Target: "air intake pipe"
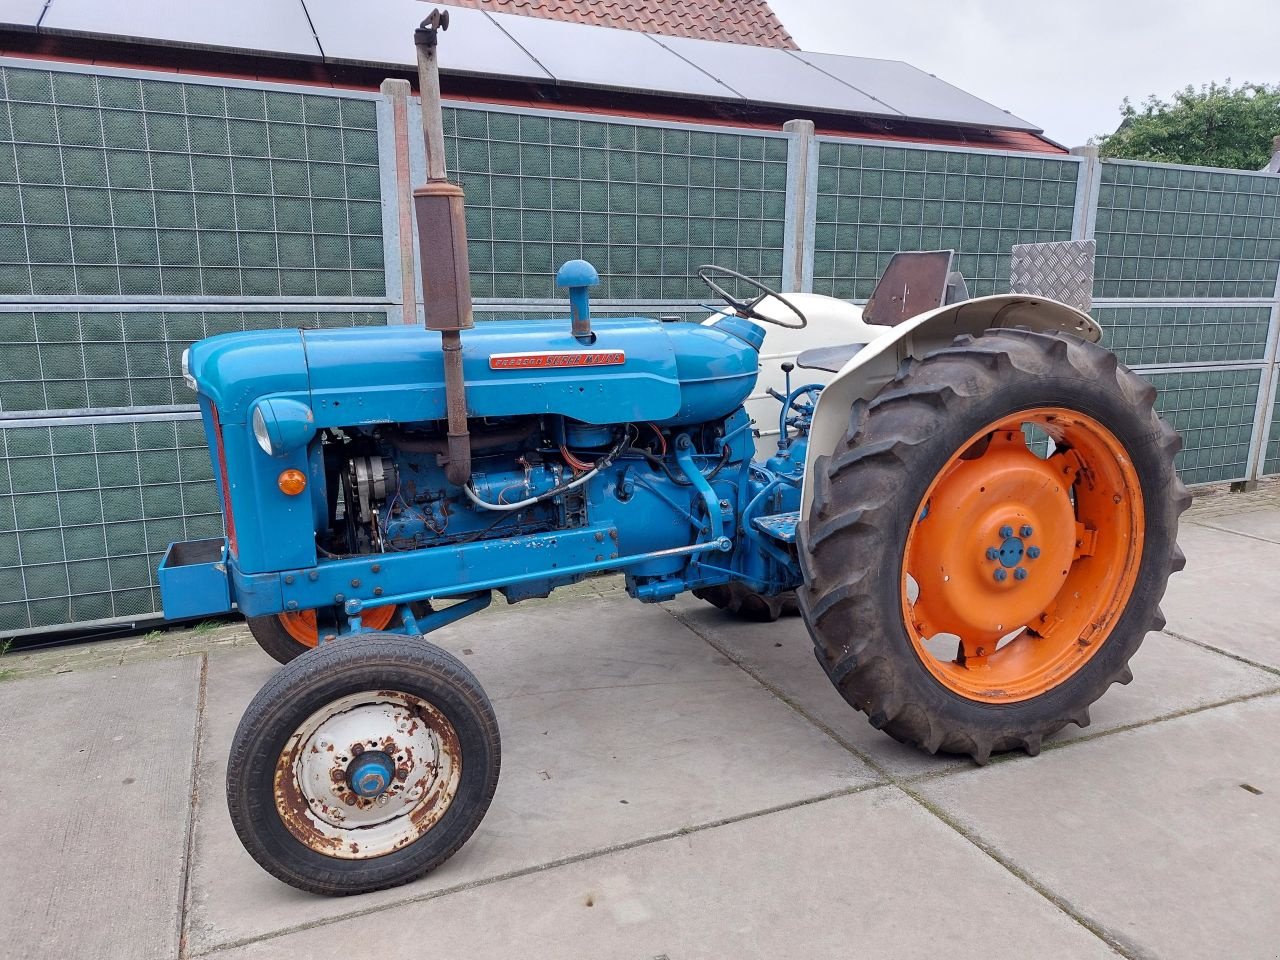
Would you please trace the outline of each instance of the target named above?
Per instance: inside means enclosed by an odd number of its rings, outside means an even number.
[[[447,180],[437,50],[438,32],[448,28],[449,12],[435,9],[415,31],[421,108],[426,151],[427,182],[413,191],[420,246],[425,328],[441,332],[448,422],[447,453],[442,457],[449,482],[461,486],[467,485],[471,476],[471,452],[460,331],[473,327],[463,189]]]

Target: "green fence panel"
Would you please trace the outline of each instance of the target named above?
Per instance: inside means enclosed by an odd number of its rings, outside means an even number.
[[[1127,365],[1194,364],[1213,362],[1260,362],[1264,360],[1271,312],[1270,306],[1209,306],[1185,304],[1176,306],[1148,305],[1095,307],[1093,314],[1104,330],[1103,343]]]
[[[198,419],[172,419],[140,412],[128,418],[63,417],[57,424],[32,425],[21,419],[0,423],[0,634],[102,620],[151,616],[160,610],[154,570],[170,541],[220,535],[223,530],[204,437]],[[34,421],[59,407],[194,404],[195,398],[181,379],[180,354],[187,344],[206,335],[233,330],[385,325],[386,311],[215,311],[39,312],[17,310],[0,313],[0,395],[8,412],[27,411]]]
[[[222,524],[207,449],[199,420],[150,420],[134,422],[0,428],[0,633],[103,620],[149,616],[160,608],[154,570],[170,541],[222,535]]]
[[[868,299],[891,255],[899,251],[958,249],[959,266],[974,297],[1008,291],[1011,249],[1014,244],[1071,239],[1079,168],[1077,160],[821,141],[819,151],[813,292],[849,299]]]
[[[0,412],[69,410],[102,407],[140,407],[195,403],[195,397],[181,378],[181,354],[192,342],[214,334],[240,330],[384,325],[387,321],[386,311],[123,311],[7,312],[0,308]]]
[[[597,266],[603,281],[593,294],[603,299],[701,299],[707,292],[693,272],[703,263],[719,263],[774,285],[781,282],[788,144],[786,137],[477,109],[445,109],[447,164],[466,190],[472,293],[475,297],[545,299],[556,296],[554,272],[566,259],[585,258]]]
[[[1280,263],[1280,178],[1239,172],[1147,164],[1105,162],[1103,166],[1095,231],[1097,242],[1097,275],[1095,296],[1112,298],[1180,298],[1273,297]]]
[[[0,66],[0,295],[45,297],[92,296],[383,297],[385,288],[376,111],[372,99]]]
[[[1151,372],[1144,375],[1158,389],[1157,410],[1182,436],[1185,445],[1176,462],[1184,483],[1195,484],[1247,478],[1249,447],[1263,371],[1257,368],[1233,370],[1210,369],[1172,372]]]

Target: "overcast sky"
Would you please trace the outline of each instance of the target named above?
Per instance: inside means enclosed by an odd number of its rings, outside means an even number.
[[[1236,82],[1280,82],[1280,3],[1273,0],[1006,0],[768,0],[803,50],[903,60],[1044,128],[1049,137],[1068,146],[1084,144],[1089,137],[1113,130],[1120,121],[1119,106],[1125,95],[1138,102],[1153,92],[1165,98],[1182,86],[1229,78]]]

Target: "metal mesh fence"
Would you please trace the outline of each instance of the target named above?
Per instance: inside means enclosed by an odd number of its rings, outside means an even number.
[[[147,615],[160,608],[154,572],[164,550],[171,541],[221,535],[222,526],[205,439],[198,419],[14,427],[0,430],[0,632]]]
[[[1148,305],[1098,307],[1092,312],[1104,329],[1104,344],[1128,365],[1195,364],[1214,362],[1261,362],[1265,357],[1271,310],[1269,306],[1210,306],[1184,304],[1176,306]]]
[[[386,311],[353,312],[295,311],[172,311],[72,312],[0,311],[0,412],[45,411],[107,407],[140,407],[196,403],[195,396],[181,379],[181,352],[195,340],[220,333],[240,330],[385,325]]]
[[[447,165],[465,187],[472,291],[475,297],[548,299],[555,296],[554,275],[561,262],[579,257],[593,262],[603,282],[593,293],[600,298],[682,300],[704,296],[706,290],[693,274],[699,264],[718,263],[778,286],[782,272],[788,141],[785,137],[747,134],[473,109],[445,110]]]
[[[1249,449],[1263,370],[1255,368],[1230,370],[1210,369],[1181,372],[1150,372],[1144,375],[1158,390],[1157,410],[1183,437],[1184,447],[1177,460],[1177,466],[1184,483],[1193,484],[1247,478]]]
[[[1105,162],[1103,166],[1096,223],[1098,249],[1096,295],[1100,297],[1274,297],[1280,256],[1280,177],[1152,164]]]
[[[1080,163],[1076,160],[824,141],[819,146],[817,217],[813,270],[815,292],[847,299],[868,299],[890,257],[898,251],[948,249],[959,250],[959,266],[974,297],[1007,291],[1011,251],[1014,244],[1071,239]]]
[[[372,100],[82,73],[2,67],[0,71],[0,296],[108,296],[373,297],[385,292],[376,117]]]
[[[1280,367],[1275,367],[1272,372],[1273,395],[1274,399],[1266,436],[1268,438],[1264,454],[1262,473],[1267,474],[1273,474],[1280,473]]]

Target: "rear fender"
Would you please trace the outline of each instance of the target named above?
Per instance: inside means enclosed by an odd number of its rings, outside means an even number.
[[[1103,337],[1101,327],[1088,315],[1057,301],[1026,295],[997,295],[946,305],[907,320],[867,343],[829,382],[821,394],[812,421],[802,495],[801,520],[807,520],[813,496],[812,476],[818,458],[832,454],[848,429],[851,408],[858,399],[869,400],[893,378],[902,361],[910,357],[921,359],[964,334],[977,335],[988,329],[1021,327],[1036,331],[1063,330],[1095,343]]]

